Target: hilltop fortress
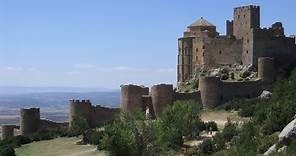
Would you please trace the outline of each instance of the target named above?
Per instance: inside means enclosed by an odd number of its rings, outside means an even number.
[[[178,39],[178,56],[177,77],[178,85],[175,89],[172,84],[159,84],[155,85],[150,88],[143,86],[130,84],[121,86],[121,93],[120,108],[107,108],[100,106],[93,106],[89,100],[70,100],[69,115],[69,123],[58,123],[40,118],[40,108],[21,109],[20,114],[20,126],[12,125],[2,125],[2,138],[5,139],[14,136],[14,129],[20,129],[20,134],[25,135],[44,130],[65,129],[69,128],[77,116],[84,119],[90,127],[95,127],[100,126],[112,120],[119,113],[120,109],[130,111],[136,109],[140,109],[153,118],[157,117],[167,106],[172,105],[174,101],[181,100],[194,100],[202,104],[207,108],[213,108],[227,101],[237,97],[244,98],[252,98],[257,97],[261,94],[263,90],[270,90],[272,84],[276,78],[288,74],[296,65],[296,52],[295,37],[286,37],[282,23],[278,22],[274,23],[270,28],[260,28],[260,10],[259,6],[250,5],[235,8],[233,20],[226,20],[226,35],[219,35],[214,25],[202,18],[191,24],[184,33],[183,37]],[[181,85],[190,83],[195,82],[193,89],[184,91],[180,90]],[[237,75],[235,71],[243,71]]]
[[[252,65],[257,67],[259,57],[269,57],[274,58],[275,67],[277,72],[286,72],[296,65],[296,50],[295,37],[285,37],[284,29],[281,22],[276,22],[269,28],[260,28],[260,7],[251,5],[249,6],[245,6],[234,8],[233,20],[226,20],[226,35],[219,35],[214,25],[202,18],[188,26],[182,37],[178,39],[178,73],[177,78],[178,82],[183,82],[192,78],[195,72],[205,69],[227,65],[239,64],[244,65]]]
[[[201,102],[204,107],[211,108],[215,107],[227,101],[237,97],[246,98],[258,97],[264,90],[270,90],[272,84],[277,77],[286,76],[296,64],[296,52],[295,37],[285,37],[284,29],[281,22],[276,22],[269,28],[260,28],[260,6],[250,5],[234,8],[233,20],[226,20],[226,35],[219,35],[214,25],[202,18],[188,26],[182,37],[178,39],[178,54],[177,77],[178,85],[177,89],[173,89],[172,85],[164,84],[156,85],[151,88],[149,93],[149,88],[141,86],[129,85],[125,85],[121,87],[122,94],[121,97],[121,108],[128,110],[138,107],[153,113],[153,110],[157,116],[167,105],[171,105],[176,100],[187,100],[192,99]],[[241,76],[237,80],[235,73],[230,70],[227,74],[225,78],[218,74],[211,74],[218,68],[222,68],[222,74],[226,70],[232,69],[234,71],[242,70]],[[190,83],[191,80],[196,81],[195,89],[183,91],[178,88],[183,84]],[[154,106],[152,110],[150,105]]]

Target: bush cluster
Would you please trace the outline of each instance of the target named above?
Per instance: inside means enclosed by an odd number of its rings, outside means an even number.
[[[97,144],[99,149],[108,150],[110,155],[130,156],[145,155],[157,155],[162,154],[167,155],[171,154],[180,149],[183,144],[184,137],[189,138],[193,138],[199,135],[199,133],[205,126],[198,115],[201,108],[202,107],[193,101],[177,101],[171,106],[170,106],[155,120],[146,119],[144,114],[141,110],[136,110],[132,112],[121,112],[118,119],[111,123],[105,126],[103,131],[95,130],[90,130],[83,133],[83,141],[86,143]],[[218,127],[213,121],[206,124],[212,126],[214,131]]]

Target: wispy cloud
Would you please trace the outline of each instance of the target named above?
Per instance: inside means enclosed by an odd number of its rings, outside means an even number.
[[[35,67],[28,67],[12,66],[3,66],[5,67],[0,67],[0,70],[6,72],[39,72],[41,71],[37,68]]]
[[[18,67],[9,66],[2,68],[7,71],[20,71],[24,69],[22,67]]]
[[[140,68],[134,67],[122,66],[108,67],[104,67],[98,66],[91,64],[75,64],[74,67],[75,75],[78,71],[80,72],[84,72],[86,70],[100,71],[113,72],[113,71],[120,72],[173,72],[177,71],[173,68]],[[71,73],[74,71],[71,71],[67,73]]]
[[[85,63],[87,64],[83,63],[81,64],[75,64],[74,67],[78,69],[91,69],[95,68],[95,65],[91,64],[89,64]]]

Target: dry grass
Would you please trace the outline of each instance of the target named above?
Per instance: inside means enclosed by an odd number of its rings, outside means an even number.
[[[21,147],[16,149],[16,152],[17,156],[106,156],[106,154],[107,153],[96,150],[96,146],[88,145],[75,145],[77,144],[75,143],[79,141],[79,138],[56,138],[56,139],[45,141],[35,142],[28,144],[24,145]]]
[[[238,114],[238,112],[234,111],[231,112],[222,110],[212,110],[214,111],[206,110],[208,111],[203,111],[201,115],[201,119],[204,121],[215,121],[217,123],[218,127],[220,130],[224,128],[225,123],[226,123],[228,118],[233,122],[244,122],[249,120],[249,118],[240,117]]]

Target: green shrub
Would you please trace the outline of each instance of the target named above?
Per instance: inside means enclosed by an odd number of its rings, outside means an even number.
[[[54,132],[42,131],[40,132],[34,133],[30,135],[29,136],[32,141],[35,141],[48,140],[52,139],[58,136],[58,134]]]
[[[216,122],[214,121],[208,121],[210,122],[206,122],[205,125],[205,130],[209,130],[212,129],[212,131],[218,131],[218,127]]]
[[[234,136],[238,135],[237,126],[236,124],[230,122],[232,121],[228,120],[227,123],[226,123],[224,128],[222,132],[223,138],[226,140],[224,141],[229,141],[227,142],[231,141],[231,140]]]
[[[262,136],[260,139],[260,140],[258,148],[259,153],[264,154],[262,153],[266,152],[269,148],[270,147],[277,142],[278,139],[277,135],[271,135],[267,136]]]
[[[226,80],[230,77],[229,76],[228,74],[221,74],[221,80]]]
[[[215,151],[215,147],[213,141],[210,139],[204,139],[203,141],[198,147],[195,152],[196,155],[201,155],[199,156],[205,155],[209,155],[214,153]]]
[[[89,129],[89,127],[88,123],[86,119],[78,115],[76,116],[74,116],[70,126],[70,130],[69,135],[77,136],[78,135],[82,134],[85,130]]]
[[[31,143],[32,141],[29,137],[23,136],[19,135],[21,136],[18,136],[14,137],[10,140],[12,144],[14,144],[18,146],[22,146],[20,145]]]
[[[201,108],[200,107],[202,106],[198,105],[195,101],[176,101],[173,105],[168,107],[161,115],[161,116],[157,121],[158,130],[159,134],[159,142],[173,148],[181,146],[183,143],[183,136],[185,136],[194,137],[198,135],[200,131],[200,128],[199,128],[202,124],[200,119],[198,115]]]
[[[13,147],[8,145],[4,145],[6,146],[0,146],[0,156],[16,156],[15,151]]]
[[[250,76],[251,72],[249,71],[245,71],[241,73],[240,76],[240,77],[244,78],[248,78],[246,77]]]
[[[219,133],[215,133],[217,134],[213,137],[213,141],[215,145],[216,151],[219,151],[225,149],[225,140],[223,134],[218,132]]]
[[[117,120],[112,123],[107,125],[103,133],[103,136],[98,146],[98,149],[103,149],[109,151],[111,155],[118,156],[123,156],[127,155],[127,156],[150,155],[156,155],[156,153],[160,153],[162,148],[163,144],[157,144],[156,140],[156,125],[154,121],[150,120],[145,120],[145,116],[143,112],[136,110],[132,112],[121,112],[120,116]]]
[[[94,129],[90,129],[88,130],[82,133],[84,134],[82,134],[83,138],[82,141],[86,144],[98,145],[100,142],[103,136],[103,132],[101,131],[99,131]]]
[[[103,149],[108,151],[109,153],[110,151],[110,155],[119,156],[131,156],[136,155],[136,142],[131,130],[130,127],[126,127],[128,126],[121,122],[115,122],[105,127],[105,131],[101,141],[98,147],[99,149]]]

